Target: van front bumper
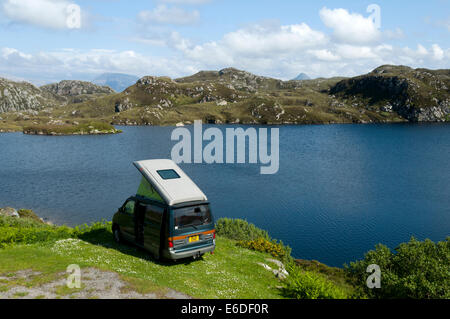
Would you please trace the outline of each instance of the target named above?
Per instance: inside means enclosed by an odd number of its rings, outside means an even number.
[[[215,239],[212,244],[209,244],[204,246],[194,247],[190,249],[178,251],[173,249],[174,248],[169,248],[168,250],[164,250],[163,253],[164,257],[168,259],[175,260],[192,257],[201,255],[212,252],[215,250]]]

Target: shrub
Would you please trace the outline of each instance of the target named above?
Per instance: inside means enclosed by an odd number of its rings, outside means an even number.
[[[32,210],[26,209],[20,209],[18,212],[20,218],[26,218],[31,219],[39,223],[43,223],[43,222]]]
[[[230,239],[241,241],[251,241],[256,239],[261,238],[269,240],[270,238],[267,232],[263,230],[258,228],[253,224],[241,219],[236,219],[222,218],[217,221],[215,226],[217,234],[218,235],[226,237]]]
[[[0,248],[10,245],[19,243],[24,244],[28,244],[68,238],[76,236],[74,230],[65,226],[57,227],[48,225],[29,219],[22,219],[2,217],[0,220]]]
[[[450,298],[450,236],[446,241],[435,243],[430,240],[418,241],[413,238],[407,243],[402,243],[393,252],[387,247],[383,245],[377,245],[375,250],[370,251],[366,254],[364,259],[350,264],[346,269],[350,277],[359,288],[364,293],[373,298],[412,298],[427,299]],[[368,289],[366,285],[366,280],[369,274],[365,271],[370,264],[376,264],[380,266],[381,270],[381,289]]]
[[[284,246],[280,240],[279,244],[275,239],[270,241],[264,238],[257,238],[259,239],[248,241],[239,241],[238,244],[239,246],[253,250],[263,252],[270,253],[272,256],[281,260],[287,260],[290,256],[291,250],[288,246]]]
[[[299,267],[293,266],[289,268],[290,275],[284,283],[283,293],[286,297],[298,299],[345,299],[348,297],[346,292],[322,275],[317,273],[301,270]]]
[[[110,230],[112,224],[105,221],[96,223],[89,226],[87,225],[80,226],[73,228],[65,226],[56,226],[50,225],[37,221],[33,218],[16,218],[0,216],[0,248],[15,244],[30,244],[40,242],[44,242],[70,238],[78,238],[102,229]]]
[[[291,254],[291,249],[289,246],[285,246],[282,241],[277,242],[276,240],[271,238],[267,232],[244,220],[240,219],[221,218],[216,223],[216,229],[217,235],[226,237],[230,239],[237,240],[239,246],[258,251],[270,253],[273,256],[285,262],[289,263],[293,261]]]

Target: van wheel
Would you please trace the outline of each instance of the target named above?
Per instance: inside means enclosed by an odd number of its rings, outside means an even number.
[[[115,242],[117,243],[121,243],[122,241],[122,236],[120,230],[121,229],[117,226],[113,228],[113,237]]]

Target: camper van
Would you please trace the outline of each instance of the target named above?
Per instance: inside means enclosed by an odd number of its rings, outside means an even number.
[[[113,218],[113,235],[116,242],[127,241],[135,244],[152,253],[155,259],[164,258],[174,260],[192,257],[197,258],[207,253],[213,253],[215,246],[215,237],[214,220],[207,197],[191,179],[171,160],[147,160],[133,163],[143,176],[136,195],[128,198],[115,214]]]

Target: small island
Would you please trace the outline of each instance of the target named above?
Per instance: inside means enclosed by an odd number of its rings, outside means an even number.
[[[115,134],[122,133],[122,131],[117,129],[109,123],[99,122],[88,122],[86,123],[78,123],[66,124],[68,123],[58,125],[54,124],[39,124],[28,126],[23,128],[23,133],[29,135],[39,135],[56,136],[79,135],[98,135]]]

